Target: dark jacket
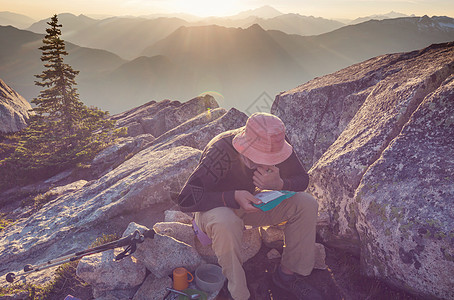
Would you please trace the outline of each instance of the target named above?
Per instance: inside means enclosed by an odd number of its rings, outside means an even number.
[[[181,210],[187,212],[206,211],[217,207],[224,206],[232,208],[240,208],[234,198],[234,194],[235,190],[246,190],[253,193],[255,189],[252,178],[255,170],[247,168],[240,159],[240,155],[235,149],[232,144],[232,140],[237,132],[242,129],[237,129],[222,133],[211,140],[205,148],[202,154],[199,164],[191,175],[182,189],[177,200]],[[303,191],[307,188],[309,180],[308,175],[294,151],[290,157],[282,163],[275,166],[279,168],[280,175],[284,182],[283,190],[298,191]]]

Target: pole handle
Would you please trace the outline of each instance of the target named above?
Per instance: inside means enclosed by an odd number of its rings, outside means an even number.
[[[13,283],[15,279],[15,277],[16,277],[14,273],[8,273],[6,276],[6,281],[10,283]]]

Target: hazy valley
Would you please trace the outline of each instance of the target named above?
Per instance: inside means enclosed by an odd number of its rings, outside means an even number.
[[[251,106],[264,92],[272,98],[279,93],[316,77],[327,74],[369,58],[384,54],[419,49],[434,43],[454,41],[454,19],[446,17],[406,17],[394,19],[372,20],[353,25],[345,25],[337,21],[291,14],[281,14],[277,11],[265,7],[260,10],[241,14],[231,18],[211,18],[189,22],[180,18],[159,17],[155,19],[116,17],[99,20],[80,15],[61,14],[62,31],[69,53],[66,61],[80,72],[77,81],[82,101],[113,113],[117,113],[151,100],[173,99],[182,101],[209,91],[215,92],[220,105],[227,108],[234,107],[252,112]],[[39,89],[34,84],[34,75],[42,71],[39,48],[43,35],[46,21],[42,20],[23,30],[7,26],[0,26],[0,40],[7,41],[0,50],[0,73],[3,79],[29,101],[38,94]],[[298,27],[300,33],[306,32],[307,36],[294,34]]]

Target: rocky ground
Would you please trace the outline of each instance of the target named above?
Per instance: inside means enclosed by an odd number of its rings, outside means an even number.
[[[326,263],[328,267],[326,270],[314,270],[308,278],[309,282],[320,291],[326,300],[361,300],[366,299],[421,300],[419,298],[389,286],[375,279],[368,278],[360,274],[360,264],[359,257],[325,246],[326,252]],[[254,300],[294,300],[294,296],[285,291],[274,286],[270,277],[279,263],[279,259],[268,260],[267,253],[272,249],[263,244],[259,252],[244,265],[250,290]],[[84,300],[93,298],[91,287],[72,275],[73,274],[70,269],[66,274],[64,280],[60,280],[59,286],[55,288],[53,293],[48,299],[52,300],[61,300],[70,294]],[[167,209],[176,209],[173,204],[159,204],[153,214],[137,222],[151,226],[152,224],[163,220],[163,212]],[[125,217],[112,220],[109,227],[104,228],[107,234],[116,233],[120,235],[122,230],[116,231],[116,229],[124,229],[126,225]],[[228,300],[228,295],[224,288],[215,300]],[[283,248],[277,247],[280,252]]]
[[[308,278],[308,282],[313,286],[317,288],[327,300],[347,299],[354,300],[372,299],[417,300],[418,298],[404,292],[399,291],[376,280],[364,277],[360,274],[359,267],[359,258],[347,253],[326,247],[326,263],[328,266],[328,270],[314,270]],[[267,260],[266,255],[270,248],[263,246],[259,253],[253,258],[245,264],[249,285],[254,297],[253,299],[260,300],[270,299],[277,300],[293,300],[295,296],[274,286],[271,280],[271,275],[277,267],[279,260]]]
[[[364,277],[359,272],[359,259],[350,254],[337,251],[334,249],[326,248],[327,255],[326,262],[329,267],[327,270],[314,270],[308,279],[311,284],[319,289],[323,295],[324,299],[331,300],[344,299],[357,300],[370,299],[417,300],[422,299],[395,289],[376,280]],[[254,300],[293,300],[294,298],[291,294],[276,287],[272,284],[271,275],[279,262],[275,260],[268,260],[266,255],[270,248],[263,246],[257,255],[247,262],[244,267],[246,271],[248,283]],[[92,292],[90,286],[85,285],[75,278],[67,278],[66,282],[48,299],[53,300],[60,300],[69,294],[74,295],[81,299],[92,299]],[[216,300],[228,300],[228,295],[225,291],[221,291]]]

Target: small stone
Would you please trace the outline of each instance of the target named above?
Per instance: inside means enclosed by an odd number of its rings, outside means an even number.
[[[263,241],[266,246],[270,248],[279,248],[283,246],[284,236],[284,234],[283,227],[273,226],[266,226],[264,227],[260,227],[260,233]]]
[[[270,260],[274,259],[281,258],[281,255],[277,249],[271,249],[267,254],[267,258]]]
[[[129,256],[117,261],[114,260],[115,256],[122,252],[122,249],[114,249],[82,258],[77,267],[76,272],[77,276],[93,286],[94,289],[99,296],[101,294],[105,291],[120,290],[127,290],[139,286],[144,280],[146,273],[145,266],[134,258]]]
[[[196,237],[193,230],[192,225],[182,223],[178,222],[158,222],[152,227],[157,233],[175,238],[177,240],[185,243],[191,246],[194,246],[194,238]]]
[[[142,300],[159,299],[163,299],[167,292],[166,287],[172,288],[172,279],[168,276],[161,278],[155,278],[151,275],[149,275],[134,296],[132,300]]]
[[[166,210],[164,213],[165,214],[164,221],[167,222],[177,222],[187,224],[191,224],[193,217],[183,212],[179,211]]]
[[[201,257],[197,252],[195,248],[183,242],[179,241],[172,237],[156,233],[153,239],[149,238],[146,238],[143,243],[137,245],[137,250],[131,255],[145,265],[148,270],[157,278],[162,278],[171,274],[173,270],[178,267],[184,267],[190,271],[194,271],[203,261]],[[146,227],[134,223],[130,223],[124,234],[125,236],[136,229],[143,233]]]

